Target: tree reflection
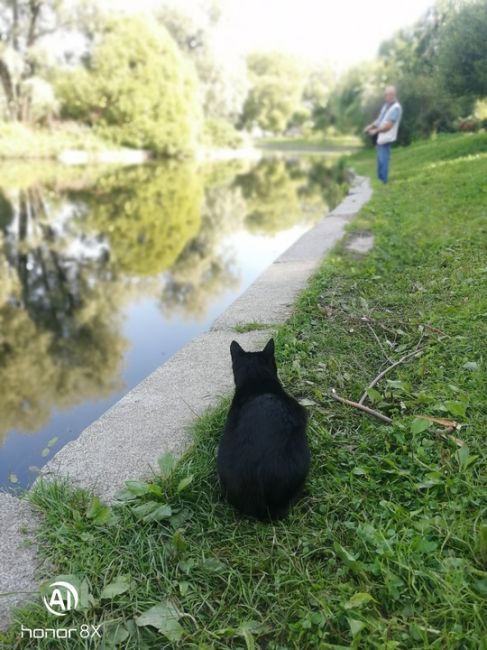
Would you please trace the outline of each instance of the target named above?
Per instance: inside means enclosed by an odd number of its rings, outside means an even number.
[[[247,213],[245,224],[251,233],[273,234],[307,220],[315,220],[325,215],[329,207],[333,207],[339,200],[343,192],[344,175],[340,166],[331,165],[323,160],[304,159],[288,160],[275,158],[262,160],[252,171],[237,176],[236,184],[240,186],[247,203]]]
[[[240,271],[225,240],[242,230],[269,235],[324,214],[327,205],[337,203],[343,190],[343,167],[330,166],[321,160],[268,160],[262,161],[252,168],[232,167],[199,169],[190,162],[161,164],[130,168],[66,170],[46,167],[26,174],[10,171],[0,175],[0,351],[0,441],[9,429],[34,431],[47,423],[52,410],[107,396],[120,387],[121,362],[128,344],[121,334],[122,306],[136,295],[152,295],[166,317],[203,318],[214,299],[240,283]]]
[[[59,198],[48,202],[49,192],[44,188],[34,187],[12,193],[10,201],[4,200],[1,220],[3,228],[0,244],[0,380],[2,387],[2,398],[0,402],[0,438],[12,427],[32,432],[47,422],[53,407],[63,408],[83,400],[102,398],[118,387],[121,358],[127,343],[120,337],[118,324],[113,317],[117,312],[121,292],[117,282],[96,282],[105,274],[106,256],[100,246],[96,254],[79,239],[76,251],[72,247],[73,239],[63,222],[67,207]],[[10,218],[5,218],[5,205]]]
[[[83,229],[105,238],[108,244],[112,266],[119,272],[134,276],[147,276],[159,274],[171,267],[189,240],[197,235],[200,227],[203,186],[201,176],[191,163],[173,163],[117,170],[102,177],[88,193],[77,193],[76,198],[82,198],[84,203],[81,221]]]
[[[239,272],[230,253],[220,245],[222,239],[228,234],[241,228],[246,216],[246,205],[239,187],[229,186],[209,187],[205,194],[205,199],[202,211],[202,222],[199,234],[187,244],[168,274],[161,296],[161,308],[164,314],[173,316],[179,314],[185,317],[202,317],[207,311],[209,302],[227,289],[239,286]]]

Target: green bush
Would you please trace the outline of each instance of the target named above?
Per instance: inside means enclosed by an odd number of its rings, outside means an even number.
[[[150,23],[144,19],[131,17],[109,21],[99,44],[95,46],[86,67],[60,76],[57,82],[57,90],[61,103],[63,116],[79,120],[94,126],[99,133],[121,145],[149,149],[160,155],[175,155],[188,152],[195,146],[201,123],[201,115],[196,96],[196,78],[191,64],[183,58],[176,44],[164,28]]]
[[[203,141],[206,146],[211,147],[233,148],[236,149],[242,147],[244,143],[244,139],[241,133],[234,128],[229,122],[223,120],[213,119],[210,118],[205,121],[203,135]]]

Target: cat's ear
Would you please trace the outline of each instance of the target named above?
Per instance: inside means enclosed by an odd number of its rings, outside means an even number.
[[[231,342],[230,349],[232,360],[233,360],[242,355],[244,352],[243,348],[239,345],[237,341],[234,340]]]
[[[266,345],[263,351],[266,357],[273,360],[274,359],[274,355],[275,349],[274,340],[271,338]]]

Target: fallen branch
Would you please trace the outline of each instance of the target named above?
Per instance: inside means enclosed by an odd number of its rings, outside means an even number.
[[[337,401],[343,404],[350,406],[368,414],[388,424],[392,424],[393,420],[387,416],[360,403],[349,400],[338,395],[333,387],[331,393],[332,397]],[[451,421],[451,425],[444,429],[436,429],[434,432],[446,440],[450,440],[459,447],[463,447],[465,445],[464,441],[451,434],[460,426],[455,422]],[[442,423],[440,419],[427,416],[415,416],[418,418],[425,419],[430,421]]]
[[[424,351],[424,348],[418,348],[413,351],[405,355],[378,374],[367,387],[358,402],[359,405],[363,405],[363,403],[367,397],[368,394],[367,391],[372,388],[388,373],[393,369],[399,365],[405,362],[411,358]]]
[[[355,408],[360,410],[388,424],[392,423],[392,419],[387,416],[360,403],[354,402],[342,397],[337,394],[335,389],[332,387],[331,392],[332,397],[337,401]]]

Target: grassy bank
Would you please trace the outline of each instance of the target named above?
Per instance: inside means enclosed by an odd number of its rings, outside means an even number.
[[[141,648],[268,648],[272,650],[319,648],[462,648],[487,648],[487,525],[485,340],[487,336],[486,251],[487,239],[487,137],[479,136],[447,138],[393,152],[391,184],[378,188],[352,228],[374,232],[375,248],[364,258],[353,256],[341,246],[330,256],[298,302],[293,318],[276,333],[278,364],[284,385],[309,406],[313,463],[306,496],[286,520],[274,526],[239,519],[218,497],[214,456],[227,405],[197,421],[194,447],[171,472],[171,459],[161,459],[161,475],[150,482],[129,482],[120,505],[110,510],[88,494],[60,485],[38,485],[30,498],[46,515],[40,534],[43,552],[57,572],[80,584],[81,611],[62,619],[62,626],[103,625],[106,647]],[[330,388],[355,401],[379,372],[416,348],[422,352],[393,369],[369,393],[366,403],[394,419],[387,426],[331,399]],[[53,619],[40,604],[24,608],[3,641],[8,648],[42,647],[18,637],[19,626],[52,627]],[[462,424],[450,437],[435,432],[439,426],[417,418],[418,414],[446,418]],[[373,174],[374,160],[364,151],[353,160],[358,172]],[[87,641],[43,642],[42,648],[91,647]]]
[[[56,159],[64,150],[71,149],[93,152],[118,148],[112,143],[106,142],[96,135],[89,128],[74,124],[58,126],[52,129],[44,128],[33,128],[17,123],[0,123],[0,159],[34,160],[39,159]]]
[[[263,138],[255,141],[255,146],[262,149],[272,151],[294,152],[325,153],[335,152],[339,153],[344,151],[362,148],[363,144],[359,137],[352,135],[338,135],[336,136],[314,136],[297,138],[287,137]]]

